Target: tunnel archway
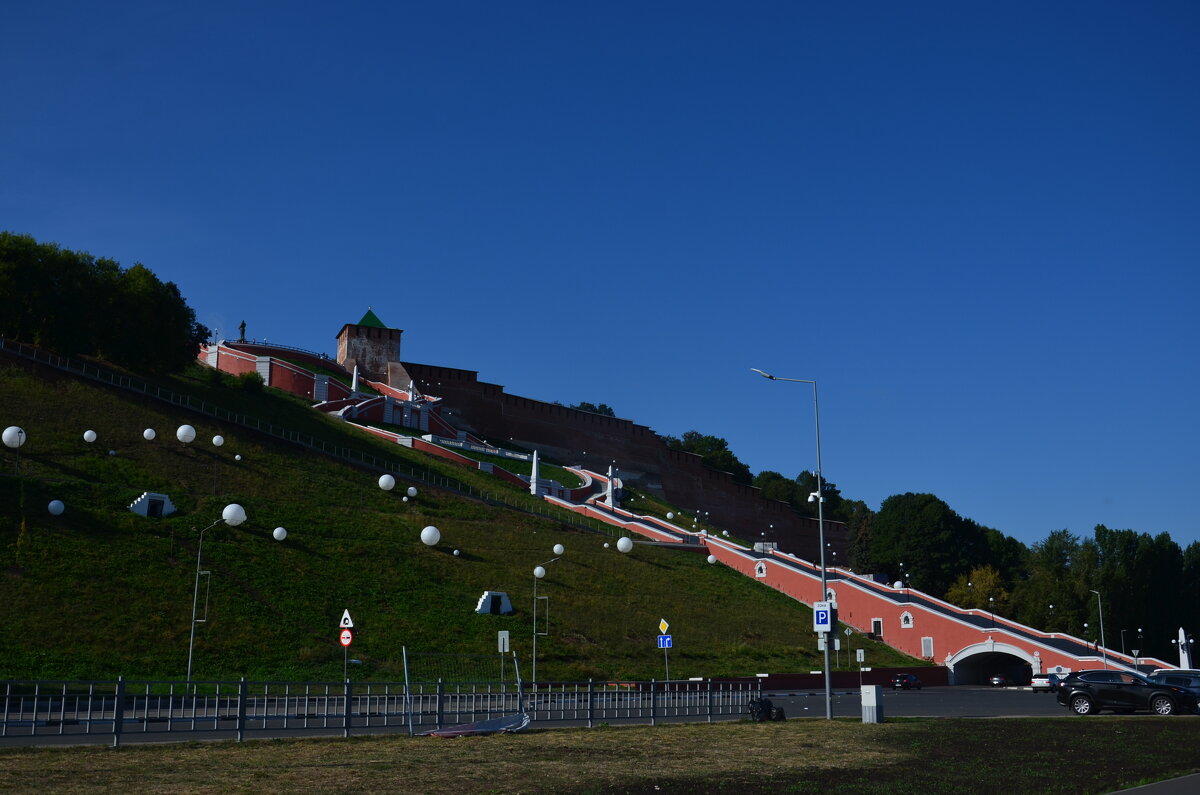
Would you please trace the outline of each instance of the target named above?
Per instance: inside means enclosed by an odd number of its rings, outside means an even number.
[[[991,677],[998,674],[1005,676],[1009,684],[1027,685],[1032,674],[1041,672],[1040,660],[1016,646],[989,641],[967,647],[948,657],[945,663],[950,670],[950,684],[988,685]]]

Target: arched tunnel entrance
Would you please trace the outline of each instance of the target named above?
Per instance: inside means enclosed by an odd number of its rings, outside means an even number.
[[[1033,662],[1026,653],[1015,647],[1004,644],[992,644],[988,643],[966,648],[957,654],[951,662],[951,684],[988,685],[992,676],[1003,675],[1009,684],[1024,685],[1029,684],[1033,671]]]

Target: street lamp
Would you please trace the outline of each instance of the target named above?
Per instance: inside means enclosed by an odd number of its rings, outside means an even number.
[[[818,388],[816,380],[777,377],[757,368],[749,368],[768,380],[812,384],[813,398],[817,469],[815,474],[817,479],[817,490],[809,495],[808,502],[816,502],[818,511],[818,519],[820,562],[821,601],[827,601],[827,576],[825,558],[825,548],[823,506],[825,499],[823,495],[824,488],[822,476],[820,438]],[[832,720],[832,697],[829,648],[830,644],[827,638],[824,644],[823,661],[826,716],[827,720]]]
[[[1106,645],[1104,631],[1102,604],[1101,596],[1099,590],[1089,589],[1091,593],[1096,593],[1099,612],[1100,628],[1100,640],[1103,662],[1105,670],[1107,667]]]
[[[534,568],[533,573],[533,622],[532,645],[532,682],[536,687],[537,679],[536,667],[537,663],[537,638],[539,634],[548,634],[548,630],[544,633],[539,633],[538,626],[538,581],[546,577],[546,566],[561,559],[557,556]],[[561,555],[562,545],[555,545],[555,552]],[[540,597],[544,599],[548,601],[548,597]]]
[[[204,533],[221,523],[222,521],[231,526],[237,526],[243,523],[247,517],[244,509],[240,504],[232,503],[223,508],[222,517],[200,531],[198,544],[192,612],[187,671],[187,682],[191,683],[192,675],[192,663],[196,624],[206,621],[206,618],[197,620],[198,593],[199,585],[202,548]]]

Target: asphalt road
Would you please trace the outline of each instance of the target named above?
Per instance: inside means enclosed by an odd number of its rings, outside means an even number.
[[[951,686],[897,691],[883,687],[883,719],[891,717],[1065,717],[1071,714],[1066,707],[1059,705],[1053,693],[1035,692],[1021,687],[993,688],[982,686]],[[825,717],[824,691],[768,692],[773,705],[784,708],[787,718]],[[834,689],[833,694],[832,717],[862,717],[860,692]]]

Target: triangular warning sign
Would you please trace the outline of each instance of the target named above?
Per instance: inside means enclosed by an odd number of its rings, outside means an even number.
[[[341,628],[353,628],[354,625],[349,612],[347,608],[343,613],[339,626]]]

